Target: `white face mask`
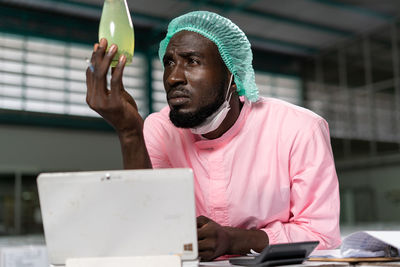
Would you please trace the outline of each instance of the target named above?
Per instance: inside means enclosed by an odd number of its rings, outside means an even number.
[[[221,106],[212,114],[200,125],[194,128],[190,128],[191,132],[195,134],[204,134],[209,133],[217,129],[221,124],[227,115],[230,109],[230,105],[229,103],[232,95],[232,91],[229,96],[228,98],[229,89],[230,89],[233,77],[233,74],[231,74],[230,81],[229,83],[225,100]]]

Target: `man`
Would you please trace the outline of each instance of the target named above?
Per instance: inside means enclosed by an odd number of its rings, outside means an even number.
[[[111,90],[107,89],[106,74],[117,48],[114,44],[106,51],[107,41],[103,39],[100,43],[95,45],[91,61],[92,66],[87,70],[87,103],[116,129],[120,140],[125,168],[146,168],[189,167],[193,169],[195,177],[195,191],[198,232],[199,254],[202,260],[210,260],[226,254],[246,254],[252,249],[260,251],[268,244],[314,240],[320,241],[319,248],[334,248],[340,245],[338,184],[332,154],[327,123],[320,117],[310,111],[278,100],[259,98],[252,65],[252,54],[249,43],[244,33],[229,20],[211,12],[198,11],[186,14],[173,20],[169,25],[167,35],[160,45],[159,55],[164,65],[163,79],[169,105],[159,112],[150,115],[144,122],[138,113],[135,101],[123,88],[122,77],[126,58],[122,55],[112,75]]]

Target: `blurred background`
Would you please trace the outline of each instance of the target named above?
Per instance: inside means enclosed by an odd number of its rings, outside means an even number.
[[[312,110],[329,121],[333,148],[340,185],[342,234],[359,229],[400,229],[400,26],[398,18],[400,11],[400,1],[392,0],[193,0],[128,0],[135,31],[136,44],[133,62],[125,71],[124,84],[137,101],[141,114],[145,117],[150,113],[161,109],[166,103],[162,82],[162,69],[157,57],[158,44],[163,37],[170,19],[192,10],[207,10],[216,12],[233,20],[247,34],[252,45],[257,82],[261,95],[279,98]],[[85,81],[86,58],[90,57],[93,44],[98,41],[98,30],[103,0],[0,0],[0,151],[0,236],[43,235],[36,183],[36,176],[41,172],[122,169],[122,163],[118,139],[111,127],[85,105],[86,88]]]

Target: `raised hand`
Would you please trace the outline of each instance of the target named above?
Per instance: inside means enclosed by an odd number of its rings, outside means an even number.
[[[119,59],[118,64],[112,70],[111,89],[107,89],[107,73],[113,58],[116,53],[118,48],[115,44],[111,45],[108,52],[106,52],[107,44],[107,39],[102,39],[99,44],[95,44],[91,59],[91,66],[87,67],[86,74],[87,93],[86,100],[89,106],[98,113],[110,124],[114,127],[119,136],[123,159],[124,169],[135,169],[152,168],[152,166],[145,143],[143,133],[143,128],[144,122],[138,111],[137,105],[132,97],[125,91],[122,80],[123,72],[126,62],[126,58],[123,54]]]
[[[98,113],[110,124],[115,128],[119,135],[127,133],[137,133],[143,131],[143,120],[138,112],[137,106],[133,98],[125,91],[122,80],[123,73],[126,61],[126,58],[123,54],[119,59],[118,64],[112,69],[111,88],[107,89],[107,73],[110,67],[111,62],[118,49],[115,44],[111,45],[108,52],[106,52],[107,44],[107,39],[101,39],[100,44],[95,44],[91,59],[91,66],[87,68],[86,73],[87,94],[86,101],[90,107]]]

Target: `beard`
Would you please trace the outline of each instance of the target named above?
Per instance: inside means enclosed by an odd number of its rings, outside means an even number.
[[[183,128],[192,128],[196,127],[200,125],[211,115],[218,110],[219,107],[223,104],[224,100],[224,87],[222,82],[219,89],[219,93],[214,102],[211,103],[197,109],[196,111],[184,113],[179,112],[179,109],[171,109],[169,115],[170,120],[176,127]]]

